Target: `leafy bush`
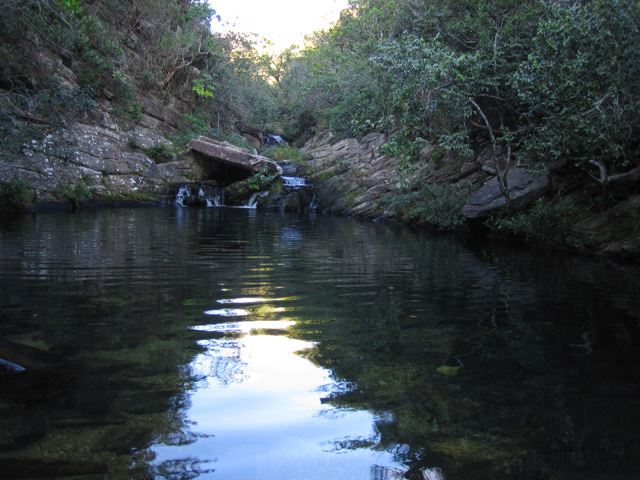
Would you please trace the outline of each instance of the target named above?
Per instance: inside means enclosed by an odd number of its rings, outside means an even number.
[[[0,184],[0,205],[5,205],[24,206],[34,202],[37,199],[33,188],[26,182],[16,177],[8,182]]]
[[[539,201],[530,208],[513,212],[502,212],[492,216],[484,223],[495,233],[512,237],[524,239],[529,242],[542,246],[557,248],[564,248],[568,247],[580,249],[589,247],[593,241],[588,236],[578,231],[574,227],[577,221],[587,213],[579,207],[567,202],[552,204]]]
[[[269,174],[266,169],[262,171],[254,173],[245,180],[234,183],[227,188],[227,192],[232,195],[235,194],[240,194],[240,195],[252,192],[268,191],[277,178]]]
[[[273,182],[269,188],[268,193],[271,194],[282,194],[284,190],[284,182],[280,177]]]
[[[417,191],[401,193],[389,193],[381,199],[380,206],[402,220],[410,222],[425,222],[441,230],[455,230],[465,222],[461,212],[463,207],[466,203],[471,190],[471,184],[467,182],[460,182],[456,184],[440,185],[425,184]]]
[[[275,145],[267,148],[263,153],[263,155],[276,161],[282,161],[287,160],[296,163],[303,163],[313,157],[307,153],[303,152],[297,148],[289,145]]]
[[[529,150],[530,155],[550,161],[568,157],[586,169],[590,167],[596,176],[597,167],[592,166],[596,161],[614,172],[622,172],[637,164],[640,145],[638,138],[640,127],[640,39],[638,33],[638,19],[640,15],[640,2],[616,0],[587,2],[554,2],[538,25],[538,34],[533,40],[531,52],[514,77],[524,112],[523,120],[532,124],[522,142],[522,148]]]
[[[52,192],[52,194],[60,200],[67,199],[77,208],[82,203],[93,198],[94,196],[93,192],[89,186],[87,185],[85,181],[80,181],[74,186],[58,184]]]
[[[95,107],[95,102],[91,99],[92,89],[88,87],[78,87],[71,89],[64,86],[54,77],[42,84],[42,88],[32,95],[19,98],[17,102],[20,109],[38,117],[41,122],[28,122],[24,120],[24,116],[16,113],[0,112],[0,147],[9,161],[19,160],[27,148],[32,151],[54,156],[69,160],[75,151],[75,143],[64,132],[64,128],[88,111]]]
[[[175,159],[175,155],[172,149],[167,145],[163,143],[158,143],[150,147],[143,149],[146,155],[160,163],[164,163],[169,162]]]
[[[269,186],[273,183],[276,177],[269,174],[267,170],[265,170],[252,174],[246,181],[248,185],[250,190],[255,191],[263,191],[267,190]]]
[[[128,136],[127,142],[128,146],[133,149],[140,149],[141,147],[140,143],[139,143],[137,138],[134,136],[130,136],[129,138]]]

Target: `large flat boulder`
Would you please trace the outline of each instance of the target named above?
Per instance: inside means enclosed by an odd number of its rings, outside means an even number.
[[[281,170],[277,163],[268,158],[250,153],[248,150],[226,143],[219,142],[203,136],[201,136],[190,141],[187,145],[187,147],[200,154],[202,158],[211,161],[254,172],[260,172],[265,170],[272,175],[281,175]]]
[[[543,196],[551,188],[551,182],[548,175],[540,173],[530,173],[521,168],[512,168],[507,175],[507,179],[512,205],[521,205],[529,203]],[[484,184],[469,200],[462,210],[462,214],[468,219],[484,218],[496,212],[505,207],[506,203],[506,199],[500,190],[497,177],[493,177]]]

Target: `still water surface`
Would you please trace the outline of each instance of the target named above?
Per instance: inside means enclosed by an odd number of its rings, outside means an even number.
[[[165,479],[448,479],[628,479],[640,476],[640,269],[635,266],[472,242],[452,237],[421,234],[338,218],[276,214],[225,208],[193,209],[162,208],[47,214],[3,221],[0,231],[0,467],[2,478]]]

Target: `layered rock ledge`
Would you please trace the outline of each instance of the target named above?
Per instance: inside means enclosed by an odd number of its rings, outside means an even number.
[[[280,175],[282,171],[277,163],[268,158],[251,153],[247,150],[233,145],[226,142],[219,142],[204,136],[201,136],[188,142],[187,147],[198,153],[205,160],[220,163],[235,168],[252,172],[260,172],[265,171],[272,175]]]

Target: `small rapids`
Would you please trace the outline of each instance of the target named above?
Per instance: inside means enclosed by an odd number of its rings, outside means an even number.
[[[225,189],[221,187],[203,184],[193,184],[182,185],[178,190],[173,201],[173,205],[177,207],[226,207],[256,209],[259,199],[266,196],[270,193],[266,191],[253,192],[243,205],[236,205],[231,199],[231,204],[225,203]],[[306,178],[291,176],[281,176],[286,194],[281,198],[286,198],[295,192],[298,192],[304,189],[311,189],[312,185],[308,184]],[[310,196],[311,203],[307,198],[305,207],[310,206],[314,209],[313,200]]]
[[[224,206],[224,189],[216,186],[192,184],[187,184],[180,187],[174,199],[174,205],[179,207],[196,206],[204,206],[211,207]]]
[[[284,181],[284,187],[288,187],[290,188],[297,189],[306,187],[310,186],[306,183],[308,179],[300,177],[283,176],[281,177]]]

